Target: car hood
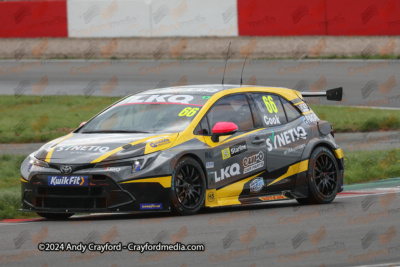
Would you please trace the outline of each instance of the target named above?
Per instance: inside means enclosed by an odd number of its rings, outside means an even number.
[[[147,134],[90,134],[72,133],[68,135],[54,140],[42,146],[35,154],[36,158],[52,163],[68,164],[84,164],[95,163],[103,161],[117,160],[139,156],[152,153],[158,151],[167,149],[172,146],[179,134],[165,134],[161,135]]]

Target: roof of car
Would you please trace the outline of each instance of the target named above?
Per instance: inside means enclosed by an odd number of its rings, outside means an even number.
[[[140,94],[176,94],[185,93],[205,95],[212,95],[222,91],[232,89],[236,89],[252,87],[257,87],[257,89],[265,89],[266,92],[271,90],[275,91],[281,89],[284,91],[288,90],[292,91],[292,89],[275,87],[269,87],[254,85],[237,85],[227,84],[223,85],[221,84],[206,84],[204,85],[194,85],[180,86],[163,88],[147,90],[139,93]]]

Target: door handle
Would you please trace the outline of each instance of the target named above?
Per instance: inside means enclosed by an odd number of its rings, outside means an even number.
[[[265,143],[265,139],[255,139],[250,143],[254,144],[258,144]]]

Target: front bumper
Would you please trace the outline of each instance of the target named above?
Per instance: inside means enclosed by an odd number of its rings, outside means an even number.
[[[144,211],[155,211],[170,210],[170,186],[166,186],[165,183],[154,182],[156,178],[138,179],[126,182],[118,183],[112,178],[106,175],[89,175],[88,186],[49,186],[47,183],[48,174],[44,175],[34,175],[28,182],[21,177],[21,193],[22,200],[21,207],[21,211],[27,211],[49,213],[61,213],[65,212],[76,213],[90,213],[94,212],[98,213]]]

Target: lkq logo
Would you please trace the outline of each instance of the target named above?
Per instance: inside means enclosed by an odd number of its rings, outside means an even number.
[[[264,181],[262,177],[257,177],[253,179],[250,184],[250,193],[257,193],[261,191],[263,189],[264,185]]]
[[[234,156],[242,153],[246,151],[247,151],[247,146],[245,141],[244,141],[237,144],[222,150],[221,151],[223,160],[230,158]]]
[[[282,132],[276,135],[274,131],[272,130],[271,136],[266,140],[267,148],[268,151],[272,151],[273,149],[277,149],[284,146],[296,141],[300,139],[300,138],[305,139],[307,135],[307,134],[304,128],[300,126],[296,127],[298,128],[294,128],[287,131]]]
[[[166,102],[173,103],[178,103],[187,104],[194,99],[194,97],[190,95],[171,95],[165,94],[167,95],[149,95],[151,96],[145,95],[136,95],[131,97],[127,99],[129,101],[125,102],[121,102],[120,104],[131,103],[153,103],[157,102],[166,103]],[[149,97],[146,99],[141,99],[145,97]]]
[[[251,155],[250,155],[242,160],[242,164],[244,168],[243,173],[244,174],[255,170],[264,167],[264,153],[261,151],[260,150],[257,154]]]
[[[218,173],[218,171],[214,172],[215,174],[215,182],[219,182],[226,179],[236,176],[241,174],[240,169],[240,165],[237,163],[235,163],[231,165],[224,168],[219,171],[221,173]]]

